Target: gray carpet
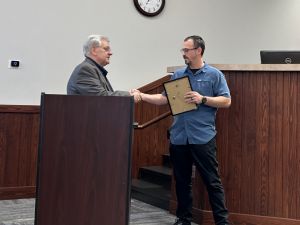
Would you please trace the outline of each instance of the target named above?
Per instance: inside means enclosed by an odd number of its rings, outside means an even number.
[[[6,200],[0,201],[0,225],[33,225],[34,223],[34,212],[35,200],[33,199],[18,199],[16,200]]]
[[[0,225],[34,225],[34,215],[35,199],[18,199],[16,200],[4,200],[0,201]],[[172,225],[175,220],[175,216],[162,209],[149,205],[134,199],[131,200],[130,217],[130,225]]]

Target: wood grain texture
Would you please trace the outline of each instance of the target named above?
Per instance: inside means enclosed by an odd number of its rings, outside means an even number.
[[[9,199],[27,197],[33,197],[36,180],[36,169],[37,153],[38,141],[39,119],[39,106],[0,105],[0,199]]]
[[[132,174],[133,178],[137,178],[138,174],[139,168],[145,166],[149,166],[162,165],[162,155],[169,152],[169,142],[167,138],[167,131],[169,128],[172,121],[172,116],[170,115],[164,119],[143,129],[135,129],[134,134],[134,141],[132,155],[133,159],[132,170]],[[144,102],[142,102],[135,105],[135,121],[141,124],[145,123],[171,110],[168,105],[162,106],[157,106]],[[163,82],[169,81],[170,77],[167,75],[160,79],[138,89],[142,92],[152,94],[160,93],[164,91],[163,86]]]
[[[133,111],[133,98],[128,97],[96,96],[43,95],[42,99],[41,112],[41,122],[38,169],[38,176],[36,206],[36,225],[64,225],[69,224],[76,225],[101,223],[108,225],[128,225],[129,215],[130,193],[131,142]]]
[[[249,70],[238,70],[240,67],[221,66],[228,82],[232,97],[232,106],[228,109],[219,109],[217,117],[217,127],[218,133],[217,137],[219,168],[226,195],[227,205],[230,212],[230,219],[235,224],[262,224],[266,225],[285,224],[300,224],[300,155],[299,151],[300,141],[300,70],[294,71],[299,65],[293,66],[285,72],[279,64],[276,71],[270,70],[269,66],[261,67],[253,67]],[[194,204],[194,212],[196,221],[201,224],[212,224],[206,215],[211,213],[206,191],[197,172],[193,182]],[[173,194],[170,210],[175,209],[176,201]]]
[[[217,68],[222,69],[226,76],[232,94],[232,106],[228,109],[219,109],[217,117],[218,143],[218,157],[222,181],[224,185],[230,216],[234,224],[269,225],[285,224],[289,225],[300,224],[300,136],[300,69],[298,64],[290,67],[286,65],[275,65],[271,67],[259,65],[221,65]],[[22,187],[18,182],[25,182],[22,177],[20,181],[16,162],[21,160],[18,146],[24,146],[37,145],[38,117],[38,108],[29,109],[24,105],[26,113],[22,113],[22,106],[0,106],[0,185],[0,196],[4,189]],[[165,134],[172,121],[171,116],[156,124],[134,132],[134,142],[132,160],[132,173],[134,177],[138,176],[138,168],[142,166],[161,164],[161,153],[168,153],[168,141]],[[209,204],[200,176],[196,173],[193,189],[194,197],[194,210],[195,218],[199,223],[203,222],[201,218],[209,218]],[[142,124],[169,110],[167,107],[154,106],[143,102],[135,105],[135,121]],[[147,93],[159,93],[163,90],[162,83],[168,80],[167,76],[140,89]],[[31,168],[35,168],[34,154],[28,150],[31,155],[25,158],[31,163]],[[170,210],[174,212],[176,201],[173,188],[173,192]],[[20,117],[27,121],[22,124]],[[30,181],[32,175],[26,175]],[[28,140],[31,144],[24,145]],[[35,174],[34,169],[29,173]]]

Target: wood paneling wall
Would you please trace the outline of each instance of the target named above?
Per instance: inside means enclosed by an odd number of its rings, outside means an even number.
[[[230,214],[230,218],[235,224],[254,225],[300,225],[300,219],[300,140],[300,65],[214,65],[223,71],[226,76],[232,94],[232,106],[228,109],[220,109],[217,118],[219,167],[226,194],[227,204]],[[0,198],[24,197],[34,193],[36,169],[36,154],[38,142],[39,118],[39,106],[0,106]],[[143,129],[135,129],[134,137],[132,173],[135,178],[138,174],[138,168],[142,166],[161,164],[161,155],[168,152],[168,143],[166,132],[172,121],[171,115],[157,123]],[[195,220],[201,224],[212,224],[212,219],[205,189],[197,172],[193,184]],[[168,111],[168,106],[154,106],[143,102],[135,105],[135,121],[142,124]],[[163,91],[162,82],[169,80],[167,76],[140,89],[145,93],[159,93]],[[169,208],[174,212],[176,202],[174,194]],[[169,68],[168,73],[175,69]]]
[[[260,224],[269,225],[281,224],[292,225],[300,224],[300,90],[300,65],[287,67],[286,65],[269,68],[260,64],[246,70],[243,66],[230,68],[222,65],[218,67],[225,73],[232,96],[232,106],[228,109],[220,109],[217,118],[217,134],[219,167],[226,194],[227,205],[230,212],[230,219],[235,224],[256,225]],[[194,212],[196,221],[201,224],[212,224],[212,217],[206,191],[197,172],[193,184],[194,200]],[[174,194],[171,206],[171,211],[175,211],[176,201]]]
[[[0,199],[35,197],[36,173],[37,154],[39,131],[39,106],[9,105],[0,105]],[[158,165],[162,165],[162,155],[168,152],[168,146],[167,131],[170,126],[172,119],[170,116],[154,124],[141,129],[135,129],[132,153],[132,177],[137,178],[139,168],[143,166]],[[134,120],[141,125],[151,120],[164,113],[169,111],[169,106],[154,106],[147,103],[143,102],[135,105],[135,111]],[[161,93],[163,90],[163,82],[168,81],[170,76],[168,75],[160,79],[140,88],[141,91],[147,93]]]
[[[133,159],[132,170],[132,177],[137,179],[139,167],[146,166],[162,165],[162,155],[169,152],[169,142],[167,138],[167,131],[172,121],[172,116],[168,116],[168,117],[142,129],[134,129],[134,138],[132,154]],[[168,105],[162,106],[156,106],[145,102],[141,102],[135,105],[135,121],[141,125],[157,117],[170,110]],[[160,79],[138,89],[143,92],[151,94],[162,93],[164,89],[162,84],[170,79],[169,74]]]
[[[36,174],[37,151],[38,143],[39,117],[39,106],[24,106],[4,105],[0,105],[0,199],[9,199],[16,198],[33,197],[35,192]]]
[[[0,105],[0,199],[31,197],[35,197],[36,172],[37,154],[39,130],[39,106],[28,106]],[[134,134],[132,154],[132,177],[137,179],[139,168],[143,166],[158,165],[162,165],[162,155],[168,152],[168,146],[167,131],[170,126],[172,119],[170,116],[154,124],[141,129],[135,129]],[[135,111],[134,120],[141,125],[169,111],[169,106],[154,106],[147,103],[143,102],[135,105]],[[140,88],[141,91],[147,93],[161,93],[163,90],[163,82],[168,81],[170,76],[166,75],[165,77],[146,85]]]

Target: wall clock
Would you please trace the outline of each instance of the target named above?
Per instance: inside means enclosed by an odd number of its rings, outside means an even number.
[[[136,8],[142,15],[150,17],[155,16],[162,12],[162,11],[164,8],[165,4],[165,0],[133,0]]]

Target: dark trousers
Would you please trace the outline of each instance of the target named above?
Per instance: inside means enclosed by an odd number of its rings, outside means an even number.
[[[228,224],[228,211],[225,205],[225,197],[223,188],[218,171],[218,163],[216,157],[216,151],[217,151],[215,138],[214,138],[206,144],[200,145],[191,144],[183,145],[170,145],[170,156],[173,167],[174,175],[176,183],[177,204],[178,203],[176,214],[178,218],[186,219],[191,221],[192,217],[192,165],[194,164],[201,175],[207,190],[211,207],[216,225],[221,225]]]

